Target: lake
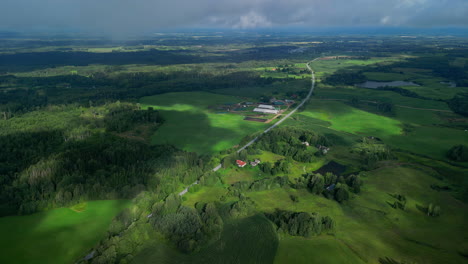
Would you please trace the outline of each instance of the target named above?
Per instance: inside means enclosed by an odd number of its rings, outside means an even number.
[[[371,81],[367,81],[361,84],[357,84],[357,86],[365,88],[369,88],[374,89],[381,87],[389,86],[390,87],[409,86],[421,86],[417,84],[412,82],[401,81],[383,82]]]

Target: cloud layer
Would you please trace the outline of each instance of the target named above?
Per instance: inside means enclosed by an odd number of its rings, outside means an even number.
[[[333,26],[402,26],[421,27],[468,26],[468,0],[462,0],[40,0],[2,0],[0,4],[0,28],[14,30],[42,29],[59,30],[75,29],[89,32],[130,33],[147,32],[153,30],[182,27],[223,27],[243,29],[252,28],[291,26],[316,27]]]

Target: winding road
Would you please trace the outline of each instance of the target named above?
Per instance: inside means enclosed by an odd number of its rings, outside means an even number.
[[[309,92],[302,102],[295,108],[289,113],[283,117],[274,124],[265,130],[262,134],[268,133],[268,132],[276,127],[282,123],[288,118],[292,115],[308,101],[312,95],[315,87],[315,74],[311,67],[310,66],[311,63],[319,59],[320,58],[316,58],[316,59],[306,63],[306,65],[308,69],[311,73],[311,87]],[[256,137],[239,149],[237,150],[237,154],[238,153],[245,149],[257,141],[261,135]],[[182,196],[186,194],[191,186],[195,185],[199,183],[199,181],[198,180],[186,187],[183,191],[179,193],[179,196]],[[216,171],[220,169],[222,166],[222,164],[218,164],[212,171]]]

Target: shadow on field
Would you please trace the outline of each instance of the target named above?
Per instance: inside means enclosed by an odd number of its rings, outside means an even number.
[[[418,210],[424,214],[426,215],[428,211],[427,207],[419,205],[420,204],[416,204],[415,206],[417,210]]]
[[[200,153],[208,153],[230,148],[238,144],[243,137],[249,134],[261,130],[260,126],[253,126],[245,121],[230,117],[226,115],[226,120],[217,120],[217,122],[225,122],[227,127],[214,126],[206,113],[195,111],[187,111],[159,110],[166,121],[156,132],[152,138],[152,143],[157,144],[172,144],[182,149],[189,151],[194,151]],[[229,122],[242,122],[240,123],[230,124]]]
[[[269,264],[273,263],[279,243],[277,235],[271,223],[262,215],[257,215],[248,218],[238,219],[225,223],[223,232],[221,238],[217,241],[198,252],[189,255],[181,253],[161,243],[157,243],[151,247],[144,250],[134,258],[133,263],[183,263],[208,264],[213,263],[236,264],[250,263],[263,264]]]

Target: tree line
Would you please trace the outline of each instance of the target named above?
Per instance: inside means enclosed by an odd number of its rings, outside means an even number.
[[[339,177],[331,173],[327,173],[323,175],[318,173],[308,173],[303,175],[303,177],[297,179],[295,183],[292,184],[292,187],[298,189],[307,189],[312,193],[318,195],[322,195],[329,199],[335,199],[336,201],[341,203],[350,199],[350,192],[355,193],[359,193],[361,189],[363,183],[359,175],[339,176]]]
[[[277,210],[273,213],[266,213],[267,218],[275,224],[277,228],[277,232],[282,233],[286,233],[293,236],[298,236],[309,237],[319,235],[324,232],[327,232],[333,230],[335,223],[331,217],[327,216],[321,216],[317,213],[300,212],[296,212],[280,210]]]
[[[22,113],[51,104],[78,103],[88,107],[90,99],[96,105],[111,101],[140,98],[146,96],[170,92],[191,91],[204,91],[222,88],[254,86],[255,85],[268,85],[276,81],[272,78],[262,78],[259,74],[250,72],[237,72],[221,75],[213,73],[202,73],[194,71],[176,71],[172,72],[148,72],[109,74],[100,71],[90,76],[68,75],[49,77],[18,77],[11,75],[0,76],[0,85],[14,89],[3,90],[0,100],[0,112],[15,113]]]

